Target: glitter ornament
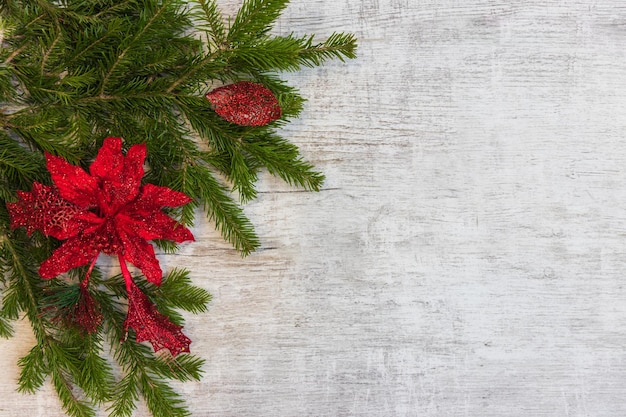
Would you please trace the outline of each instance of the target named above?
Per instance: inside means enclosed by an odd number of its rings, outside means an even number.
[[[77,302],[73,307],[70,317],[71,322],[89,333],[94,333],[104,318],[99,310],[99,306],[90,293],[84,280],[79,287],[79,297]]]
[[[132,327],[135,331],[137,342],[148,341],[152,344],[155,351],[165,348],[169,349],[170,353],[175,356],[182,352],[189,352],[189,346],[192,341],[181,332],[182,327],[174,324],[164,315],[157,311],[156,307],[148,298],[132,281],[126,280],[129,299],[128,304],[128,312],[127,317],[124,323],[124,328],[127,333],[129,327]]]
[[[281,114],[281,110],[278,101],[271,91],[261,84],[245,81],[241,81],[236,83],[220,87],[206,94],[206,98],[208,99],[216,113],[229,122],[244,126],[264,126],[280,118]]]
[[[41,278],[53,278],[73,268],[91,264],[81,286],[81,305],[76,307],[75,322],[88,331],[96,331],[90,320],[99,321],[93,301],[86,288],[90,274],[100,253],[118,257],[129,297],[129,310],[126,329],[130,326],[136,330],[138,341],[151,340],[155,349],[168,348],[173,355],[188,350],[190,340],[164,316],[159,314],[154,306],[148,307],[149,301],[135,285],[126,265],[127,261],[140,269],[149,282],[159,286],[162,279],[162,271],[149,240],[164,239],[180,242],[194,240],[189,230],[163,212],[162,207],[177,207],[188,203],[192,200],[184,194],[171,189],[150,184],[140,185],[144,172],[143,165],[146,155],[146,144],[131,146],[126,155],[122,154],[122,139],[110,137],[106,138],[88,173],[81,168],[70,164],[62,158],[46,153],[47,167],[50,172],[54,186],[35,183],[31,192],[18,191],[18,202],[7,204],[13,228],[24,226],[29,234],[38,229],[46,235],[64,241],[39,268]],[[141,318],[145,318],[148,322],[140,326]]]

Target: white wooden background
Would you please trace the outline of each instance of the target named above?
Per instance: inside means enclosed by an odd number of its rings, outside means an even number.
[[[624,417],[626,411],[626,2],[617,0],[292,0],[276,32],[328,36],[335,30],[352,31],[359,37],[359,59],[348,63],[333,62],[322,68],[287,75],[309,100],[303,116],[283,130],[328,177],[325,189],[317,195],[292,189],[271,178],[262,178],[260,198],[245,207],[263,240],[263,249],[243,260],[207,224],[196,227],[197,242],[185,246],[179,255],[161,258],[165,267],[189,266],[195,282],[215,294],[209,313],[190,317],[185,332],[193,339],[192,350],[207,360],[203,382],[176,385],[187,398],[194,416],[381,416],[599,416]],[[3,376],[0,383],[0,416],[61,416],[60,404],[49,385],[35,396],[15,393],[16,360],[27,352],[33,341],[25,322],[16,338],[0,342]],[[223,11],[234,13],[241,0],[223,0]],[[142,404],[136,416],[148,416]]]

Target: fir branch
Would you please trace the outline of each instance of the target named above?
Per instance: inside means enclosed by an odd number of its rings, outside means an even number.
[[[248,138],[244,142],[243,149],[265,167],[266,167],[271,174],[278,176],[290,185],[296,185],[312,191],[319,191],[324,179],[323,175],[315,170],[313,165],[303,160],[297,147],[279,136],[272,134],[266,134]]]
[[[297,71],[300,67],[300,53],[304,46],[303,40],[291,36],[281,37],[265,37],[253,43],[242,45],[232,51],[233,59],[233,65],[245,69],[249,68],[258,71]]]
[[[30,188],[33,181],[42,181],[45,174],[45,164],[41,154],[32,152],[19,145],[15,140],[7,135],[4,131],[0,131],[0,178],[5,179],[18,188],[23,189]]]
[[[250,44],[240,46],[232,51],[235,61],[232,65],[253,68],[258,71],[295,71],[300,69],[302,65],[309,67],[321,66],[327,60],[336,58],[342,60],[355,58],[356,40],[353,34],[334,33],[325,42],[314,44],[314,35],[297,38],[293,35],[285,36],[264,37]]]
[[[237,192],[242,203],[243,203],[253,200],[257,195],[255,184],[258,180],[257,169],[249,160],[245,154],[242,151],[238,150],[229,156],[230,164],[228,171],[226,171],[228,178],[233,184],[233,191]]]
[[[154,417],[182,417],[190,415],[182,399],[163,379],[177,379],[183,381],[191,379],[197,379],[200,375],[201,360],[190,355],[182,355],[171,359],[170,365],[167,370],[163,359],[156,358],[146,345],[137,343],[132,332],[121,342],[120,336],[123,332],[124,313],[115,307],[103,310],[110,343],[114,348],[115,358],[127,373],[117,386],[113,395],[113,402],[109,409],[111,417],[131,417],[140,395],[144,398],[149,409]],[[124,292],[122,279],[118,277],[107,282],[107,287],[120,295]],[[143,281],[139,285],[145,288],[147,284]]]
[[[110,400],[112,395],[111,388],[116,384],[110,366],[102,356],[102,352],[100,346],[92,341],[90,341],[87,348],[85,349],[86,353],[80,365],[80,376],[77,380],[78,385],[82,387],[87,396],[100,404]],[[93,339],[94,335],[89,335],[86,339]]]
[[[289,2],[289,0],[245,0],[234,20],[228,34],[228,41],[235,44],[244,44],[264,35],[272,29],[273,25]]]
[[[13,336],[14,334],[14,330],[9,319],[1,315],[0,316],[0,337],[7,339]]]
[[[136,403],[139,399],[139,389],[138,372],[128,372],[119,383],[115,391],[113,404],[109,407],[108,411],[110,411],[109,417],[131,417],[136,407]]]
[[[47,61],[61,39],[62,33],[58,25],[57,21],[56,29],[56,33],[49,34],[55,37],[49,41],[49,45],[46,51],[42,55],[40,66],[40,72],[42,75],[46,73],[45,69]]]
[[[142,22],[141,28],[131,39],[126,42],[127,44],[120,52],[115,59],[109,66],[108,70],[104,73],[99,92],[99,95],[103,95],[107,88],[109,80],[115,73],[118,66],[119,66],[126,60],[126,56],[136,44],[140,41],[142,37],[149,29],[154,22],[167,10],[170,5],[171,1],[164,0],[161,5],[157,9],[154,14],[148,17],[146,22]]]
[[[299,59],[301,64],[311,67],[320,66],[327,60],[336,58],[343,62],[347,59],[355,59],[357,45],[355,35],[348,33],[333,33],[326,41],[313,45],[314,36],[311,36],[307,39],[303,49],[299,53]]]
[[[192,285],[189,276],[189,270],[173,269],[164,279],[160,287],[153,288],[152,292],[158,300],[159,305],[168,304],[174,307],[188,311],[195,314],[206,312],[208,308],[208,304],[211,300],[211,295],[203,289]]]
[[[91,417],[95,416],[94,410],[85,402],[78,399],[72,390],[72,384],[58,367],[54,367],[51,371],[53,385],[68,415],[72,417]]]
[[[187,168],[186,173],[180,176],[185,179],[185,185],[182,191],[190,195],[195,195],[200,201],[209,219],[215,222],[216,226],[220,231],[224,239],[231,243],[244,256],[248,255],[258,247],[260,243],[252,225],[245,216],[242,209],[233,201],[225,187],[215,180],[210,170],[206,166],[196,165]]]
[[[223,53],[228,49],[219,49],[201,57],[196,59],[189,65],[185,71],[172,81],[171,85],[167,88],[166,92],[170,93],[176,90],[181,86],[185,86],[189,84],[194,85],[199,82],[204,82],[213,77],[214,78],[218,78],[228,65],[227,58],[221,59],[222,54],[225,58],[227,56]]]
[[[204,29],[213,45],[218,48],[222,46],[226,41],[226,31],[222,15],[219,10],[216,0],[194,0],[200,6],[195,9],[199,9],[195,16],[199,22],[206,22],[206,24],[200,23],[197,25],[198,29]]]
[[[49,367],[46,363],[44,350],[44,345],[36,344],[27,355],[18,360],[18,365],[22,368],[18,382],[19,390],[23,392],[34,394],[43,384],[50,371]]]
[[[150,368],[153,373],[159,377],[169,379],[178,380],[182,382],[190,381],[194,380],[199,381],[203,373],[202,368],[205,362],[204,360],[192,355],[180,355],[174,358],[166,355],[162,355],[152,362]]]
[[[185,406],[180,394],[176,393],[170,386],[146,372],[141,372],[139,376],[139,385],[143,396],[150,411],[154,417],[186,417],[191,415],[189,411]]]

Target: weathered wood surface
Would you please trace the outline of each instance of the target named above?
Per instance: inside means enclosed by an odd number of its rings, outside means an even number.
[[[325,190],[317,194],[296,191],[271,178],[262,179],[260,197],[246,208],[263,240],[263,249],[243,260],[220,239],[209,224],[196,227],[197,242],[184,247],[180,254],[161,258],[166,268],[181,265],[191,267],[195,282],[215,294],[209,314],[189,317],[187,332],[193,339],[192,349],[207,360],[203,382],[176,386],[187,397],[195,416],[615,416],[626,416],[626,4],[622,0],[514,0],[293,0],[276,31],[328,35],[336,30],[353,31],[360,39],[359,60],[289,75],[309,100],[304,116],[283,131],[328,177]],[[60,405],[49,386],[35,396],[15,393],[16,360],[28,350],[33,340],[24,324],[16,338],[0,342],[2,369],[0,416],[60,416]],[[234,11],[240,1],[223,1],[223,10]],[[142,405],[136,416],[148,415]]]

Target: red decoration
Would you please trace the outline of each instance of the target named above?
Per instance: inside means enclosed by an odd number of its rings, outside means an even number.
[[[236,124],[246,126],[262,126],[267,124],[280,118],[281,114],[281,110],[278,101],[271,91],[261,84],[245,81],[241,81],[236,83],[220,87],[206,94],[206,97],[212,105],[215,112],[227,121]]]
[[[140,289],[134,284],[132,280],[126,280],[127,291],[128,295],[128,313],[124,325],[126,333],[131,326],[135,331],[137,342],[148,341],[152,344],[155,351],[166,348],[175,356],[182,352],[189,352],[189,346],[192,341],[181,332],[182,327],[174,324],[170,321],[168,317],[158,312],[156,307]],[[128,274],[125,265],[121,262],[123,274]]]
[[[38,229],[46,235],[65,241],[40,267],[39,273],[44,278],[52,278],[73,268],[92,263],[82,285],[86,286],[92,269],[100,253],[118,256],[129,295],[128,324],[136,330],[138,339],[151,341],[156,350],[165,347],[175,354],[188,350],[190,340],[164,316],[157,318],[155,306],[150,310],[146,305],[148,297],[140,298],[125,263],[130,262],[142,271],[148,281],[160,286],[162,273],[152,245],[146,241],[154,239],[167,239],[179,242],[193,240],[193,236],[189,230],[161,211],[164,206],[175,207],[189,203],[191,199],[184,194],[171,189],[150,184],[140,185],[144,172],[143,165],[146,155],[146,144],[132,146],[124,157],[122,150],[122,140],[118,138],[107,138],[87,173],[81,168],[70,164],[62,158],[46,153],[47,165],[55,187],[35,183],[31,192],[18,192],[19,202],[8,204],[12,228],[25,226],[29,234]],[[75,321],[87,330],[96,330],[81,318],[91,316],[89,299],[84,314],[76,310],[79,317]],[[139,331],[136,326],[142,315],[133,312],[142,310],[151,314],[143,314],[150,322]],[[167,338],[162,335],[169,332],[171,338]],[[173,342],[177,337],[180,343]]]
[[[74,306],[71,317],[72,322],[89,333],[94,333],[102,321],[103,317],[98,308],[98,305],[88,290],[84,280],[79,287],[79,297],[78,301]]]

